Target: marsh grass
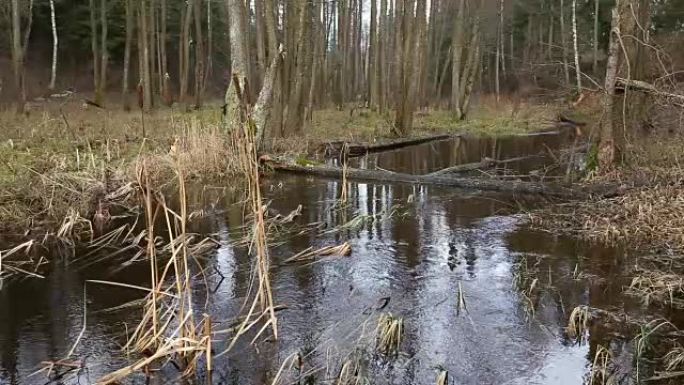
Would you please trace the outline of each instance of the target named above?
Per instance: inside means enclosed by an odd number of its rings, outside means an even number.
[[[28,277],[43,278],[43,276],[37,273],[37,270],[43,262],[42,258],[37,259],[32,255],[32,251],[38,246],[35,241],[30,240],[9,249],[4,250],[0,250],[0,288],[2,288],[2,283],[6,280],[19,276]]]
[[[140,196],[145,215],[147,245],[146,254],[149,264],[151,287],[142,289],[148,291],[143,308],[142,318],[138,325],[128,337],[128,341],[122,348],[126,351],[140,354],[141,358],[129,365],[104,376],[97,381],[101,384],[109,384],[118,383],[128,376],[159,362],[167,362],[173,360],[185,376],[195,373],[200,357],[204,356],[209,371],[212,363],[211,352],[212,329],[210,317],[206,315],[199,319],[193,300],[190,265],[195,256],[188,251],[187,242],[174,240],[186,238],[187,228],[187,199],[184,173],[180,167],[176,169],[179,189],[179,212],[174,211],[166,205],[164,198],[153,189],[149,182],[148,166],[144,161],[138,165],[137,178],[140,189]],[[169,238],[170,256],[165,263],[159,257],[155,225],[157,215],[162,215]],[[126,285],[117,283],[109,282],[113,285]]]
[[[404,334],[404,324],[402,318],[393,316],[391,313],[384,313],[379,317],[376,329],[376,350],[380,353],[386,356],[395,356],[399,354],[400,348]]]
[[[286,263],[309,262],[314,260],[318,257],[350,256],[352,249],[348,241],[341,244],[336,246],[327,246],[316,249],[310,247],[282,262]]]
[[[187,113],[181,113],[169,110],[155,112],[145,117],[146,137],[142,137],[140,116],[119,111],[83,110],[73,104],[46,107],[44,111],[27,116],[4,112],[0,113],[0,125],[4,140],[0,144],[0,229],[15,230],[28,227],[55,230],[63,219],[74,210],[83,218],[93,220],[101,207],[100,213],[106,213],[112,205],[122,210],[134,204],[129,199],[135,177],[135,166],[140,159],[146,159],[150,181],[158,187],[173,179],[175,166],[180,163],[189,178],[219,178],[236,172],[236,164],[228,136],[224,134],[218,109]]]
[[[367,378],[363,376],[363,367],[359,359],[355,358],[349,358],[344,360],[340,368],[339,372],[335,381],[335,385],[361,385],[370,384]]]
[[[592,362],[589,385],[605,385],[614,384],[615,382],[612,376],[612,355],[608,349],[601,345],[598,345]]]
[[[670,272],[664,272],[657,270],[650,270],[638,269],[637,274],[632,280],[627,290],[627,292],[640,298],[645,305],[656,304],[661,304],[676,308],[684,308],[684,276]]]
[[[602,199],[572,202],[548,207],[532,213],[530,219],[534,227],[561,233],[570,233],[590,240],[603,242],[611,245],[650,249],[669,249],[682,252],[684,248],[684,190],[682,186],[684,179],[684,156],[681,149],[684,145],[684,136],[678,135],[661,137],[652,137],[628,144],[629,157],[627,163],[615,169],[600,175],[590,175],[586,183],[605,183],[623,186],[618,196]]]
[[[666,371],[673,371],[678,370],[684,368],[684,347],[678,344],[678,345],[671,349],[663,358],[663,360],[666,366]]]
[[[588,338],[589,326],[591,319],[591,311],[589,307],[584,305],[579,305],[573,309],[570,315],[566,331],[567,336],[572,340],[576,342],[581,343]]]

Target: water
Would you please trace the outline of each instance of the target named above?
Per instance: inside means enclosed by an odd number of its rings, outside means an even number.
[[[271,212],[285,215],[302,205],[302,213],[291,227],[321,221],[329,230],[360,215],[377,217],[356,228],[328,234],[314,233],[280,237],[271,252],[273,267],[271,276],[276,302],[288,308],[278,313],[280,340],[260,342],[256,347],[243,343],[215,361],[214,384],[269,384],[285,358],[296,351],[307,353],[304,370],[312,370],[317,383],[334,380],[343,356],[355,352],[372,384],[434,384],[439,368],[447,369],[455,384],[581,384],[586,381],[597,345],[610,346],[626,383],[631,369],[631,340],[619,326],[592,327],[587,344],[573,344],[563,332],[570,312],[578,304],[639,315],[646,311],[636,300],[622,294],[626,268],[632,260],[622,251],[526,229],[520,208],[544,204],[530,199],[472,191],[404,185],[351,184],[348,209],[340,211],[335,204],[341,187],[339,182],[300,176],[273,176],[262,183]],[[84,361],[86,369],[64,375],[52,373],[53,383],[94,383],[100,376],[127,364],[121,349],[126,329],[134,328],[141,314],[139,307],[102,311],[142,297],[138,291],[88,283],[84,294],[84,280],[103,279],[147,286],[150,278],[145,261],[120,266],[130,254],[94,263],[96,256],[81,258],[88,250],[79,247],[72,255],[54,256],[47,279],[29,279],[11,284],[0,291],[0,384],[50,384],[45,372],[31,376],[44,361],[63,359],[83,329],[83,335],[74,358]],[[207,274],[206,284],[199,276],[195,279],[196,306],[201,307],[207,299],[207,310],[217,322],[213,330],[225,329],[237,315],[248,289],[250,261],[243,247],[234,245],[243,235],[238,228],[243,222],[240,195],[221,188],[191,188],[192,209],[205,209],[204,218],[193,221],[191,231],[212,235],[221,245],[200,262]],[[360,165],[405,172],[429,172],[449,165],[479,161],[483,155],[503,158],[537,153],[546,146],[555,150],[572,141],[566,134],[493,140],[473,139],[437,142],[359,159]],[[379,312],[390,312],[405,319],[405,336],[398,359],[387,360],[373,353],[373,330]],[[352,255],[307,265],[286,265],[279,262],[306,248],[341,244],[346,240],[352,245]],[[539,281],[534,315],[529,314],[521,291],[513,285],[516,263],[525,260]],[[168,368],[154,375],[151,383],[180,383],[178,371]],[[509,166],[517,173],[543,166],[537,158]],[[217,353],[225,348],[226,335],[215,336]],[[459,312],[458,300],[459,285],[468,307]],[[130,383],[145,383],[143,376],[132,376]],[[384,298],[390,301],[379,311]]]

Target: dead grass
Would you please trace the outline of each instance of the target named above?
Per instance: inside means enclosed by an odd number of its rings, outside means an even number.
[[[125,206],[119,189],[134,181],[135,164],[141,157],[146,160],[152,184],[162,184],[175,179],[173,171],[174,163],[187,170],[187,178],[224,176],[235,172],[236,167],[227,136],[223,134],[220,112],[212,110],[182,114],[170,110],[154,112],[144,117],[146,139],[142,138],[142,118],[140,114],[120,111],[83,110],[76,103],[64,105],[48,105],[41,111],[27,116],[6,112],[0,113],[0,123],[4,140],[0,144],[0,228],[7,230],[18,230],[42,225],[47,228],[52,228],[71,212],[75,211],[84,218],[92,219],[101,207],[105,212],[114,203]]]
[[[609,173],[589,177],[587,183],[611,183],[622,187],[622,194],[614,198],[566,203],[532,213],[531,222],[534,227],[552,231],[570,233],[588,239],[602,242],[613,245],[623,245],[636,248],[684,251],[684,174],[682,146],[684,146],[684,137],[671,137],[659,139],[651,139],[647,142],[632,146],[630,163]]]

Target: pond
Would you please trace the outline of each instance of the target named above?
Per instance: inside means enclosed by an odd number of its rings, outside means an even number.
[[[347,206],[339,206],[340,182],[303,176],[272,175],[261,182],[270,213],[284,216],[302,206],[300,215],[271,240],[271,280],[276,303],[285,309],[278,312],[279,339],[261,338],[255,346],[249,344],[253,334],[244,338],[233,350],[215,360],[211,380],[202,373],[190,383],[241,384],[270,384],[286,357],[299,351],[305,357],[302,364],[309,377],[301,383],[334,383],[344,357],[356,357],[369,384],[435,384],[439,370],[447,370],[452,384],[582,384],[587,381],[598,346],[610,347],[619,371],[618,380],[632,382],[633,341],[617,325],[592,326],[585,344],[572,342],[564,332],[572,309],[581,304],[612,311],[640,314],[648,311],[636,299],[623,294],[623,286],[630,284],[625,273],[633,258],[621,250],[527,229],[525,210],[549,203],[529,197],[412,185],[349,183]],[[140,306],[116,307],[141,298],[141,291],[85,282],[98,279],[149,287],[149,264],[125,252],[103,260],[85,246],[67,252],[49,251],[51,263],[46,279],[29,278],[6,285],[0,292],[0,384],[93,383],[103,375],[130,363],[122,349],[126,333],[135,327],[142,313]],[[238,317],[250,284],[251,263],[244,244],[244,209],[238,188],[191,186],[190,208],[203,214],[191,222],[191,231],[216,239],[218,247],[197,261],[205,273],[196,275],[193,285],[198,318],[204,311],[212,315],[215,330],[225,330]],[[422,174],[455,164],[479,161],[483,156],[505,158],[535,155],[573,145],[573,135],[565,133],[494,139],[462,138],[431,143],[355,159],[358,166]],[[388,312],[403,319],[405,330],[398,357],[383,357],[374,350],[377,317]],[[284,264],[284,260],[309,247],[335,246],[348,241],[353,252],[347,257],[322,258],[314,263]],[[84,368],[66,373],[33,373],[42,368],[41,362],[63,359],[82,333],[72,359],[84,362]],[[184,383],[177,370],[167,367],[147,378],[140,374],[129,377],[129,383]],[[513,174],[537,170],[550,162],[548,158],[536,157],[507,165]],[[224,350],[230,335],[217,333],[214,337],[216,353]],[[317,223],[316,231],[302,231],[312,223]],[[291,379],[298,369],[285,369]]]

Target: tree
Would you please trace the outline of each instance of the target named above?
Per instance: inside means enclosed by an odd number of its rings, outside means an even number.
[[[580,94],[582,93],[581,78],[581,70],[579,58],[578,40],[577,25],[576,0],[572,0],[572,21],[573,41],[574,59],[575,65],[576,79],[577,93]]]
[[[568,61],[567,57],[568,53],[566,32],[564,11],[565,9],[564,4],[564,0],[560,0],[560,30],[562,50],[562,56],[563,68],[565,79],[565,84],[570,84],[570,78]]]
[[[123,65],[122,88],[122,96],[123,106],[125,110],[130,110],[129,87],[129,81],[131,48],[134,29],[135,11],[135,4],[138,3],[134,0],[125,0],[124,4],[125,8],[125,24],[126,22],[124,57]]]
[[[461,92],[462,57],[464,50],[464,46],[465,0],[458,0],[458,5],[456,19],[456,23],[452,40],[452,53],[453,57],[452,62],[452,80],[451,103],[450,103],[456,119],[462,119],[464,115],[460,101],[462,97]]]
[[[23,113],[25,108],[26,100],[25,75],[24,72],[24,50],[21,43],[21,20],[18,0],[11,0],[11,13],[12,35],[12,57],[14,76],[15,89],[16,93],[19,97],[17,104],[17,113]]]
[[[51,76],[49,86],[49,90],[54,90],[56,81],[57,61],[58,43],[58,39],[55,10],[54,0],[49,0],[51,20],[51,27],[53,38],[53,50],[52,55]]]
[[[632,88],[629,85],[646,79],[648,66],[648,56],[646,52],[649,42],[650,17],[649,2],[644,0],[617,0],[612,12],[611,29],[609,40],[608,59],[606,67],[605,90],[603,103],[604,115],[608,117],[602,121],[599,138],[598,153],[599,170],[605,171],[611,168],[626,157],[624,142],[625,138],[630,137],[643,122],[648,119],[647,113],[650,107],[650,102],[648,94]],[[624,89],[620,96],[616,94],[616,86],[620,78]],[[622,104],[618,102],[621,97]]]

